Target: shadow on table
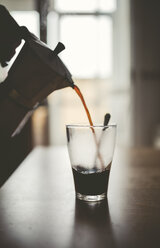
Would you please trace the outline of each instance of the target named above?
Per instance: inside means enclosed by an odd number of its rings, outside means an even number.
[[[80,200],[76,200],[75,205],[75,214],[74,225],[73,242],[72,247],[80,248],[81,247],[93,248],[96,247],[115,247],[114,237],[112,231],[110,216],[108,205],[108,201],[106,200],[101,201],[97,202],[85,202]]]

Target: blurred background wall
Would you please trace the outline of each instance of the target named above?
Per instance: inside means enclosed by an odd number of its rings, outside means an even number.
[[[1,4],[4,4],[10,11],[20,25],[26,25],[30,31],[34,33],[49,45],[53,50],[59,40],[66,45],[66,49],[60,56],[71,72],[76,83],[80,88],[85,98],[93,118],[93,123],[103,123],[103,117],[106,112],[110,112],[112,116],[111,122],[116,122],[118,126],[118,132],[117,143],[122,146],[153,146],[160,149],[160,113],[159,109],[160,103],[160,67],[159,46],[160,36],[159,32],[160,12],[160,2],[157,0],[86,0],[1,0]],[[52,93],[33,115],[32,120],[32,139],[33,145],[62,145],[66,143],[65,132],[65,124],[72,123],[86,123],[87,119],[80,101],[71,88],[67,88],[62,90]]]
[[[151,146],[160,147],[160,45],[160,32],[159,28],[160,18],[160,1],[156,0],[152,1],[150,0],[144,1],[146,0],[137,1],[139,0],[131,1],[131,28],[132,60],[131,75],[133,99],[133,127],[132,131],[134,144],[138,146]]]

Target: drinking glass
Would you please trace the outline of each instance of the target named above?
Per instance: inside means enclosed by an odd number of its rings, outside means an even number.
[[[66,125],[67,143],[68,150],[72,169],[74,181],[76,196],[78,199],[88,201],[98,201],[107,198],[107,194],[109,178],[110,172],[113,156],[115,144],[116,130],[116,124],[104,126],[102,125],[96,125],[92,126],[86,125]]]

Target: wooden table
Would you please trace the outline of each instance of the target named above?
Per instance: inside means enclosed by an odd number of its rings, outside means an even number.
[[[0,248],[87,248],[104,248],[108,247],[137,248],[160,248],[160,151],[147,149],[139,150],[116,150],[112,167],[109,186],[108,201],[104,201],[97,203],[86,203],[81,201],[75,200],[73,179],[67,151],[65,147],[47,148],[39,147],[34,150],[25,160],[18,169],[0,190]]]

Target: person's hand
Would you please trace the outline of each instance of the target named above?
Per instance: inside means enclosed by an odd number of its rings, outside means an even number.
[[[22,37],[21,36],[21,31],[20,27],[12,17],[4,6],[0,5],[0,62],[2,66],[2,67],[6,66],[8,61],[13,57],[15,53],[15,49],[20,45]]]

